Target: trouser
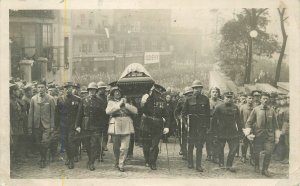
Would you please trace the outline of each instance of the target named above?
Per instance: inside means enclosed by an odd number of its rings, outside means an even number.
[[[142,135],[143,151],[144,156],[145,160],[145,163],[154,164],[156,164],[157,159],[159,150],[158,144],[159,145],[161,134],[159,133],[152,133],[144,131],[143,131]]]
[[[126,159],[128,151],[130,139],[130,134],[125,134],[127,135],[112,135],[113,145],[113,149],[116,162],[116,164],[119,164],[119,168],[123,168],[124,167],[124,163]]]
[[[100,159],[102,159],[102,156],[104,148],[104,134],[105,136],[104,132],[100,132],[98,138],[99,141],[97,142],[98,146],[97,157]]]
[[[135,140],[135,134],[131,134],[130,136],[130,140],[128,152],[128,155],[133,155],[134,144]]]
[[[39,127],[41,128],[34,128],[32,132],[33,132],[33,137],[36,148],[39,150],[41,157],[41,161],[46,161],[47,151],[48,147],[49,149],[50,141],[50,133],[51,135],[50,129],[47,129],[42,126]]]
[[[99,151],[98,146],[99,148],[99,141],[100,135],[99,131],[91,130],[84,130],[83,133],[82,138],[83,136],[83,143],[86,148],[88,157],[88,163],[90,164],[94,164],[95,160],[96,160],[98,151]]]
[[[286,151],[285,158],[289,159],[289,134],[285,134],[284,136],[285,140]]]
[[[68,130],[67,130],[64,137],[65,137],[64,139],[65,143],[65,147],[68,160],[73,161],[76,154],[77,148],[76,150],[77,146],[76,141],[77,140],[75,136],[75,131],[74,131],[70,129]]]
[[[206,142],[205,144],[206,148],[207,156],[213,156],[214,152],[213,151],[214,146],[213,145],[213,139],[214,137],[212,133],[208,133],[206,137]]]
[[[248,146],[250,149],[250,157],[252,160],[253,156],[253,146],[249,139],[247,137],[243,137],[241,148],[242,153],[242,157],[246,158],[247,154]]]
[[[108,136],[107,129],[103,134],[103,147],[107,147],[108,140]]]
[[[219,138],[218,140],[220,144],[219,160],[219,164],[224,164],[224,148],[227,142],[229,146],[229,152],[227,158],[226,166],[228,167],[232,167],[233,163],[234,157],[238,149],[239,145],[239,139],[237,138],[228,138],[230,139],[224,138]]]
[[[285,158],[286,150],[285,139],[284,135],[281,135],[279,139],[279,140],[278,144],[276,144],[274,150],[276,155],[279,160],[283,160]]]
[[[269,138],[265,137],[255,137],[253,143],[253,151],[255,159],[255,167],[259,167],[259,160],[260,152],[264,151],[265,152],[265,156],[263,162],[263,170],[267,170],[269,166],[271,159],[272,153],[274,149],[274,137]]]
[[[180,126],[179,124],[179,134],[180,144],[180,148],[183,154],[183,156],[187,156],[187,132],[185,128],[184,129],[184,125]]]
[[[189,140],[188,143],[187,155],[188,163],[189,166],[194,166],[193,156],[194,146],[196,149],[196,168],[201,167],[202,153],[203,146],[205,142],[206,136],[206,130],[204,127],[202,131],[193,134],[191,139],[187,139]]]
[[[24,145],[24,139],[25,135],[11,135],[11,161],[12,159],[16,160],[19,157],[25,152]]]

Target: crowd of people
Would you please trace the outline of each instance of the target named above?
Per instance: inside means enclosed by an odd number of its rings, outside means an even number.
[[[179,154],[188,164],[188,168],[203,172],[202,161],[202,148],[206,148],[207,160],[216,163],[220,167],[232,172],[236,172],[233,163],[235,155],[241,151],[241,161],[245,164],[248,160],[254,167],[255,172],[259,172],[268,177],[272,175],[267,171],[273,154],[277,155],[275,159],[284,163],[288,163],[289,151],[289,96],[264,92],[258,90],[247,93],[240,93],[236,95],[230,91],[222,90],[223,95],[220,94],[220,89],[213,86],[207,94],[202,91],[204,87],[201,81],[195,80],[191,85],[179,90],[167,88],[166,92],[162,92],[153,86],[150,91],[139,99],[127,98],[118,87],[110,87],[102,81],[88,83],[88,87],[72,82],[68,82],[63,85],[49,84],[43,81],[28,83],[21,80],[10,80],[10,110],[11,164],[21,161],[24,156],[31,156],[39,153],[40,157],[39,167],[43,168],[47,166],[48,159],[56,158],[58,150],[66,154],[66,166],[70,169],[74,168],[74,162],[79,161],[82,152],[87,152],[88,159],[87,168],[91,171],[95,170],[95,160],[104,161],[103,156],[107,150],[108,136],[111,136],[115,161],[115,166],[120,172],[125,172],[125,162],[132,158],[134,143],[142,147],[146,166],[154,170],[158,169],[156,163],[159,150],[158,146],[161,139],[166,144],[170,135],[180,138],[180,150]],[[224,147],[228,142],[229,150],[225,166],[224,161]],[[182,76],[182,85],[191,80],[189,76]],[[261,171],[259,165],[261,154],[265,155]],[[196,164],[194,164],[193,155],[194,147],[196,151]],[[208,81],[207,75],[202,75],[201,80]],[[86,76],[85,81],[96,80]],[[168,79],[161,79],[161,84]]]

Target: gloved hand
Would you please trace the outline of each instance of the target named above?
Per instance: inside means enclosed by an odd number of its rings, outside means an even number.
[[[163,133],[164,134],[170,133],[169,132],[169,128],[164,128]]]
[[[248,136],[250,134],[251,130],[251,128],[244,128],[242,129],[244,134],[246,135],[244,136]]]
[[[280,130],[276,130],[275,133],[275,144],[278,144],[279,142],[279,140],[281,135],[281,131]]]
[[[81,130],[81,128],[79,127],[77,127],[76,130],[79,134]]]
[[[255,135],[253,134],[249,134],[251,135],[247,135],[247,138],[251,141],[253,141],[255,137]]]

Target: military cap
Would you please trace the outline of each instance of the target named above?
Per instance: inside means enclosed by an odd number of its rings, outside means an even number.
[[[80,84],[78,83],[74,83],[73,86],[77,88],[80,88]]]
[[[97,84],[95,82],[91,82],[88,86],[87,90],[92,89],[98,89]]]
[[[86,86],[82,86],[81,91],[81,93],[87,93],[88,91],[87,92],[87,87]]]
[[[116,90],[119,90],[120,91],[119,87],[115,86],[113,87],[111,87],[110,91],[110,95],[113,95]]]
[[[202,82],[201,84],[200,80],[197,80],[193,81],[193,82],[191,87],[194,88],[199,87],[203,87]]]
[[[102,81],[100,81],[97,83],[98,89],[102,88],[106,88],[108,86]]]
[[[18,89],[18,85],[14,83],[9,83],[9,88],[12,89]]]
[[[262,91],[261,96],[265,96],[270,97],[270,94],[267,92],[263,92]]]
[[[254,90],[251,92],[253,96],[261,96],[262,92],[263,91],[258,90]]]
[[[194,90],[190,87],[185,87],[184,90],[183,95],[185,95],[189,93],[192,93],[193,91]]]
[[[37,82],[37,85],[41,85],[40,84],[47,86],[45,85],[47,84],[45,80],[41,80]]]
[[[28,91],[31,90],[33,85],[30,83],[28,85],[27,83],[24,87],[24,91]]]
[[[226,91],[226,93],[225,91],[223,95],[226,97],[233,97],[234,95],[235,94],[231,91]]]
[[[278,95],[276,92],[271,92],[270,95],[271,98],[275,98],[279,96]]]
[[[63,87],[65,88],[71,86],[72,86],[73,88],[74,84],[73,82],[65,82]]]
[[[240,95],[240,97],[247,97],[249,95],[244,92],[241,92]]]

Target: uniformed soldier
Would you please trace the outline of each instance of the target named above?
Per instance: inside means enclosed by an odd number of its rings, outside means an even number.
[[[242,124],[242,128],[245,129],[245,126],[248,119],[253,109],[253,96],[250,92],[247,96],[246,100],[246,104],[242,105],[240,108],[240,113]],[[247,158],[247,153],[248,145],[250,148],[250,160],[252,165],[253,155],[253,149],[252,142],[245,136],[243,136],[242,143],[242,148],[241,146],[242,152],[242,156],[241,160],[244,164],[246,162]]]
[[[193,92],[193,96],[187,98],[183,106],[182,113],[186,127],[188,131],[187,133],[188,137],[187,136],[188,144],[188,151],[187,155],[188,161],[188,168],[194,168],[193,153],[194,147],[196,147],[196,170],[203,173],[203,169],[201,165],[202,155],[202,149],[205,142],[206,134],[210,126],[210,106],[209,99],[205,95],[201,94],[203,87],[199,80],[195,80],[192,84]]]
[[[79,133],[82,129],[82,135],[85,146],[87,151],[88,157],[87,168],[92,171],[96,170],[94,165],[99,149],[99,145],[100,137],[102,133],[106,127],[106,123],[103,122],[103,118],[105,117],[105,109],[103,102],[96,95],[97,90],[98,88],[96,82],[91,82],[88,86],[89,95],[82,100],[80,104],[76,120],[76,129]]]
[[[100,138],[100,145],[99,150],[100,148],[98,159],[99,161],[103,161],[103,157],[104,153],[103,151],[107,151],[108,134],[107,134],[109,118],[109,114],[108,116],[107,113],[103,119],[102,117],[103,123],[106,123],[106,127],[102,132],[102,138]],[[102,103],[106,109],[108,101],[107,100],[107,96],[105,94],[106,87],[107,87],[105,83],[101,81],[97,83],[98,89],[97,93],[97,97],[102,101]]]
[[[239,107],[240,107],[248,102],[247,101],[246,98],[247,100],[247,96],[243,91],[240,95],[239,100]]]
[[[76,147],[75,140],[76,142],[75,129],[75,122],[81,100],[79,97],[72,94],[72,89],[74,85],[72,82],[67,82],[64,86],[65,92],[64,90],[64,95],[58,98],[57,102],[56,117],[56,122],[59,126],[62,140],[62,145],[66,150],[67,156],[67,160],[65,164],[68,165],[69,170],[74,168],[74,157],[76,153]]]
[[[182,111],[185,100],[193,94],[193,89],[190,87],[185,87],[184,90],[183,95],[184,96],[179,99],[174,112],[175,118],[178,124],[180,141],[180,150],[179,155],[183,155],[182,159],[185,160],[187,160],[187,131],[183,122],[182,121]]]
[[[238,149],[239,142],[239,138],[242,132],[242,128],[240,119],[240,115],[238,107],[233,103],[233,99],[234,93],[230,91],[226,91],[228,92],[224,92],[224,103],[217,106],[213,114],[212,120],[212,131],[216,133],[218,140],[220,144],[219,163],[219,167],[224,167],[224,148],[227,141],[229,147],[229,151],[226,164],[226,169],[232,172],[236,172],[236,170],[232,167],[235,153]]]
[[[272,176],[271,175],[268,170],[269,165],[271,160],[271,156],[274,148],[274,142],[279,142],[279,136],[277,131],[278,127],[277,119],[275,112],[268,104],[270,96],[269,94],[264,92],[261,96],[261,105],[254,108],[249,117],[246,123],[246,130],[244,130],[245,135],[252,139],[254,134],[253,146],[255,165],[255,172],[260,172],[259,165],[259,156],[261,151],[265,151],[265,156],[263,162],[262,174],[268,177]],[[250,132],[253,133],[252,138]]]
[[[153,86],[149,93],[150,94],[146,94],[142,97],[141,104],[141,109],[143,114],[142,119],[141,126],[142,138],[143,148],[143,152],[145,160],[145,167],[149,167],[153,170],[157,170],[156,162],[158,155],[159,150],[158,145],[161,138],[163,134],[167,134],[169,131],[169,125],[170,117],[165,105],[165,102],[158,91]]]
[[[259,106],[261,104],[260,99],[261,101],[261,95],[262,91],[258,90],[254,90],[251,92],[253,96],[253,107]]]
[[[175,134],[176,128],[176,124],[175,120],[174,115],[175,106],[172,100],[172,98],[171,94],[166,94],[165,99],[166,104],[166,108],[169,113],[170,119],[170,128],[169,128],[170,130],[168,134],[166,135],[164,135],[163,141],[164,143],[168,143],[168,139],[171,135]]]
[[[219,155],[219,144],[215,134],[210,130],[207,132],[206,144],[207,158],[208,161],[213,161],[214,163],[218,163]],[[221,97],[220,90],[218,87],[212,87],[210,90],[210,118],[211,116],[210,124],[212,126],[212,116],[217,106],[224,102],[219,98]],[[210,129],[211,129],[211,127],[210,125]]]

